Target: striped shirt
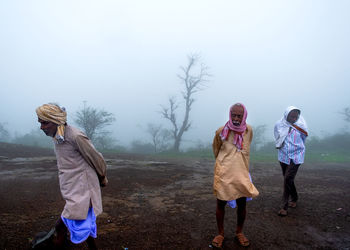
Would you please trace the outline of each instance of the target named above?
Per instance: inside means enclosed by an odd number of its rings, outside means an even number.
[[[305,135],[299,131],[294,128],[290,128],[290,130],[288,134],[283,143],[283,145],[278,151],[278,160],[281,162],[289,165],[290,164],[290,160],[293,160],[294,164],[300,164],[304,163],[305,149],[305,143],[306,135]]]

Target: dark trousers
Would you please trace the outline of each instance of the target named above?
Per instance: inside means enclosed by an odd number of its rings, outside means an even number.
[[[299,168],[300,164],[296,164],[291,160],[290,164],[288,165],[284,163],[280,162],[281,167],[284,178],[284,188],[281,208],[285,209],[286,210],[288,209],[288,205],[289,199],[289,197],[291,201],[295,202],[298,200],[298,196],[294,182],[295,177]]]

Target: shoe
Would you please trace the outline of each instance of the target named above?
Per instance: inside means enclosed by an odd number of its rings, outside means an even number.
[[[280,209],[278,213],[278,215],[283,217],[288,215],[288,214],[287,210],[283,209]]]

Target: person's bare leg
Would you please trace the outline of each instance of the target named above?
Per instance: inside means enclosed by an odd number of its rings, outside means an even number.
[[[243,233],[243,228],[246,216],[246,197],[242,197],[236,200],[237,206],[237,222],[236,233],[236,237],[240,245],[245,247],[250,245],[249,241],[245,236]]]
[[[237,224],[236,233],[241,233],[243,230],[243,226],[245,221],[246,215],[246,197],[242,197],[236,200],[237,206]]]
[[[217,199],[216,214],[217,225],[218,229],[218,233],[223,236],[224,236],[224,224],[225,208],[227,201],[224,201]]]
[[[94,238],[90,236],[89,236],[86,241],[88,246],[90,250],[96,250],[98,249]]]
[[[218,231],[219,234],[213,239],[212,244],[214,247],[221,248],[224,240],[224,222],[225,210],[225,206],[227,202],[217,199],[216,214],[216,216]]]
[[[56,223],[55,227],[56,233],[56,239],[54,239],[54,244],[58,249],[63,248],[66,240],[67,235],[67,231],[68,231],[66,226],[62,220],[60,217]]]

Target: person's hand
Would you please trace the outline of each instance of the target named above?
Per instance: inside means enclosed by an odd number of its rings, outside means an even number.
[[[100,181],[100,186],[103,187],[107,186],[108,182],[108,180],[106,176],[105,176],[101,178]]]

